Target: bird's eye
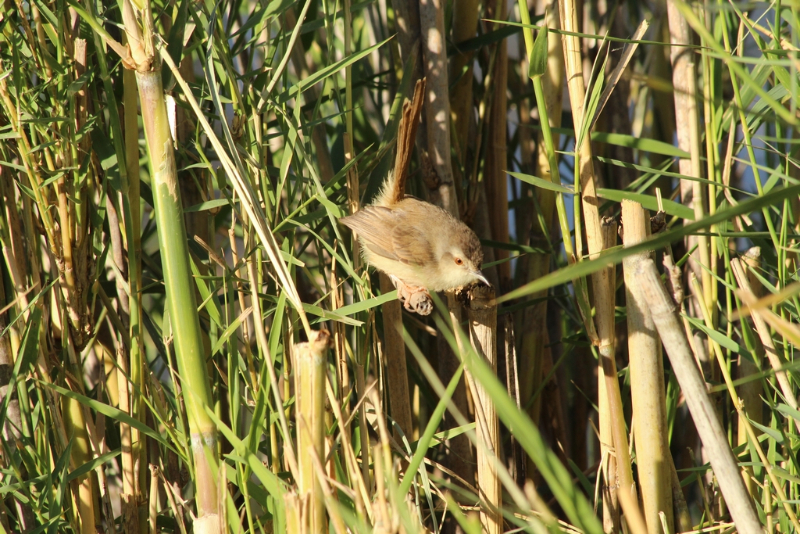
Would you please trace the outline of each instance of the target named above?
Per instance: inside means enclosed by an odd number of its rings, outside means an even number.
[[[454,260],[457,265],[463,265],[463,260],[461,258],[457,257],[456,256]]]

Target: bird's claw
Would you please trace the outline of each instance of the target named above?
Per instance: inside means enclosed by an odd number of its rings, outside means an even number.
[[[404,302],[404,306],[407,310],[418,313],[420,315],[426,316],[431,314],[433,310],[433,305],[431,297],[427,290],[424,290],[412,293],[409,299]]]
[[[398,291],[398,298],[403,304],[405,309],[410,312],[425,316],[431,314],[433,310],[433,304],[432,299],[428,291],[424,287],[411,286],[403,282],[394,275],[390,275],[390,279]]]

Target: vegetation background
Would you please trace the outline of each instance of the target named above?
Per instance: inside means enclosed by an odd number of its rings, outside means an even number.
[[[536,1],[529,4],[470,0],[325,1],[3,0],[0,4],[0,403],[0,530],[7,532],[633,532],[797,532],[800,497],[796,345],[800,341],[797,270],[800,215],[798,82],[800,6],[795,2]],[[402,312],[392,287],[362,264],[352,237],[336,220],[369,202],[395,163],[395,143],[414,143],[408,190],[464,219],[482,238],[489,287],[436,296],[437,310],[428,318]],[[416,137],[406,135],[413,114],[402,105],[425,76],[421,122]]]

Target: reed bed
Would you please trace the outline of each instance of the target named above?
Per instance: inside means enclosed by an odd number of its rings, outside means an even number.
[[[328,1],[5,0],[0,7],[0,532],[277,533],[558,533],[797,532],[800,495],[798,372],[793,350],[800,342],[797,268],[800,209],[798,12],[795,5],[668,1],[622,2]],[[406,193],[428,200],[469,224],[481,238],[488,286],[463,287],[434,296],[431,316],[404,312],[389,278],[365,265],[352,234],[337,221],[371,202],[392,170],[407,176]]]

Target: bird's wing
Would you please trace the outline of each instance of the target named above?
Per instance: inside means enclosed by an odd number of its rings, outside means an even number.
[[[391,209],[379,206],[367,206],[350,216],[342,218],[340,222],[357,233],[364,243],[372,252],[392,260],[400,260],[393,252],[392,234],[395,227],[399,222]]]
[[[413,265],[432,265],[435,260],[433,249],[428,239],[422,229],[416,227],[412,224],[407,224],[402,226],[396,226],[392,233],[393,252],[402,263]]]
[[[386,258],[408,264],[422,265],[433,260],[434,255],[429,242],[421,229],[417,228],[414,221],[407,211],[400,209],[391,209],[386,207],[373,205],[365,207],[351,216],[340,219],[341,223],[357,232],[367,248],[374,253]]]

